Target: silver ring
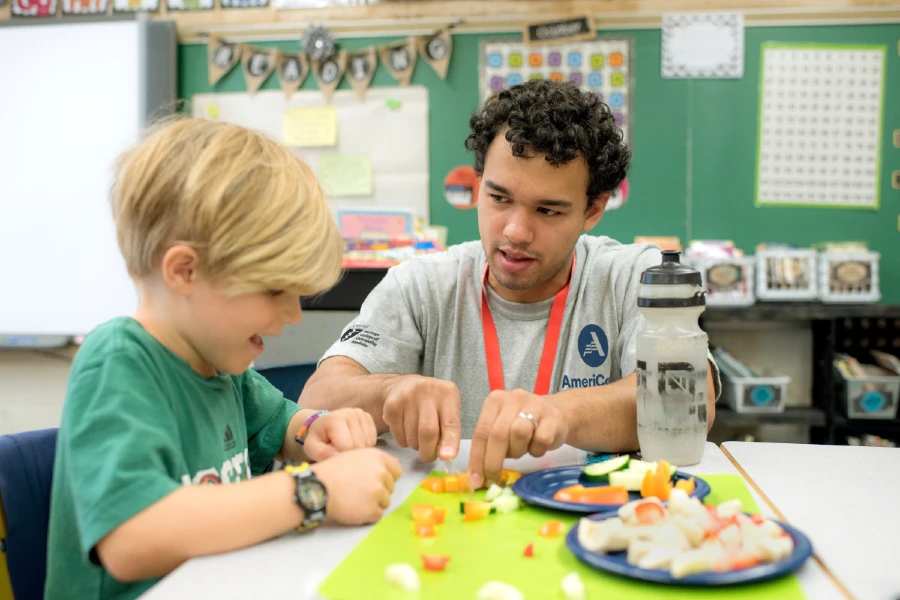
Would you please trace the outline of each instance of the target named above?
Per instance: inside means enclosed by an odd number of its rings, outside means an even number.
[[[520,412],[517,417],[518,418],[523,418],[527,419],[532,422],[534,426],[536,430],[538,426],[538,423],[536,419],[532,414],[528,413]]]

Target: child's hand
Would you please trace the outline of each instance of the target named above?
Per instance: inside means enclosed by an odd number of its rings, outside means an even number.
[[[309,461],[321,461],[342,452],[359,448],[367,448],[375,445],[377,437],[377,431],[374,421],[369,413],[357,408],[346,408],[333,411],[318,418],[309,428],[304,447],[304,451]]]
[[[326,489],[327,494],[326,517],[333,522],[346,525],[361,525],[375,522],[382,517],[384,509],[388,507],[395,482],[403,472],[397,459],[379,450],[372,448],[364,448],[341,453],[311,467]]]

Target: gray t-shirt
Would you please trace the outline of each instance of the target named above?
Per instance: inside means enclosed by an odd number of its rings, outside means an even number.
[[[338,341],[322,357],[348,356],[373,374],[419,374],[455,382],[460,389],[462,436],[470,439],[489,389],[481,315],[481,299],[485,257],[480,240],[457,245],[440,254],[412,259],[390,269],[362,305],[359,316],[349,324]],[[560,334],[549,394],[571,389],[604,385],[635,372],[635,336],[642,318],[636,306],[641,272],[662,261],[658,247],[648,244],[624,245],[606,237],[582,235],[576,245],[576,260]],[[533,392],[553,298],[529,305],[505,300],[487,286],[487,298],[498,334],[506,390],[520,388]]]

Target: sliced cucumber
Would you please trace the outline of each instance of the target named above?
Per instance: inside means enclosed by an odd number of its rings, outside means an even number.
[[[630,455],[624,455],[604,461],[585,466],[584,469],[584,474],[587,480],[591,482],[600,482],[607,481],[610,473],[626,468],[630,461]]]
[[[512,512],[519,509],[521,505],[518,496],[501,495],[493,500],[491,504],[493,509],[502,514]]]
[[[639,472],[642,474],[649,470],[655,471],[658,463],[656,462],[648,462],[635,459],[630,461],[627,470]],[[678,467],[670,464],[670,477],[674,475]]]
[[[491,484],[484,497],[484,501],[490,502],[501,495],[504,489],[496,484]]]
[[[646,472],[634,470],[621,470],[609,474],[609,484],[612,486],[623,486],[629,491],[639,491]]]

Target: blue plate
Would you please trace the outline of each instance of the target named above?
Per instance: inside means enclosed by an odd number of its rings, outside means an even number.
[[[517,480],[513,486],[513,491],[524,501],[537,506],[568,512],[590,514],[617,510],[622,505],[616,504],[584,504],[554,500],[553,496],[559,489],[578,484],[588,487],[609,485],[605,483],[597,484],[587,481],[583,474],[583,466],[566,466],[534,472],[524,476]],[[691,496],[703,500],[711,491],[709,484],[700,478],[676,470],[674,480],[695,478],[695,489]],[[629,500],[641,499],[639,492],[629,492]]]
[[[673,577],[668,571],[644,569],[628,564],[626,551],[608,554],[588,551],[580,543],[577,536],[578,525],[571,527],[566,539],[566,544],[570,551],[581,561],[600,570],[635,579],[664,584],[691,586],[721,586],[759,582],[786,575],[798,569],[812,554],[813,550],[809,539],[801,532],[783,523],[776,521],[792,538],[794,543],[794,551],[790,556],[777,562],[761,564],[750,568],[734,571],[705,573],[690,575],[680,579]],[[616,517],[614,512],[586,517],[598,521]]]

